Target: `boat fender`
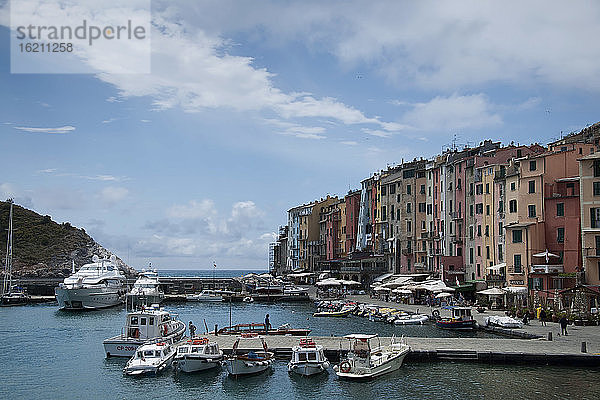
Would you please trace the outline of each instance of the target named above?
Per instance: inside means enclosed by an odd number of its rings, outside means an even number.
[[[440,313],[439,310],[435,310],[432,312],[432,316],[437,319],[438,318],[440,317]]]
[[[351,368],[351,364],[347,361],[342,361],[344,362],[340,363],[339,370],[343,373],[347,373],[349,372]]]

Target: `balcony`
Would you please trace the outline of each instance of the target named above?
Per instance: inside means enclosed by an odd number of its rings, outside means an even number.
[[[532,265],[530,272],[530,273],[537,274],[546,274],[563,273],[564,271],[564,266],[562,265],[552,265],[542,264],[540,265]]]
[[[500,170],[495,172],[494,176],[494,180],[502,180],[506,178],[506,171],[502,169]]]
[[[463,218],[462,214],[461,212],[453,211],[455,212],[451,212],[450,214],[453,220],[462,220]]]
[[[422,232],[421,235],[421,239],[425,239],[429,238],[429,232]]]
[[[487,277],[485,278],[486,282],[493,283],[499,283],[504,282],[506,281],[506,277],[505,275],[495,274],[490,274],[485,276]]]
[[[450,235],[450,242],[453,243],[457,243],[459,244],[463,242],[462,238],[460,236],[456,235]]]
[[[587,248],[583,249],[583,256],[593,258],[600,258],[600,248]]]

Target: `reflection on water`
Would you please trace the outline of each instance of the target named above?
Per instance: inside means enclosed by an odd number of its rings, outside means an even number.
[[[102,339],[119,333],[126,314],[122,308],[80,313],[56,311],[56,306],[40,305],[0,309],[0,332],[4,347],[0,355],[0,363],[3,367],[3,379],[0,388],[1,398],[45,398],[78,399],[131,398],[213,399],[284,398],[304,400],[310,399],[341,398],[365,400],[389,398],[408,399],[431,398],[456,399],[507,398],[558,399],[567,398],[600,399],[600,369],[537,367],[473,364],[464,362],[408,363],[392,374],[367,382],[342,381],[332,372],[309,378],[287,373],[287,360],[277,360],[270,372],[235,379],[228,377],[225,368],[193,374],[167,372],[156,377],[129,377],[123,375],[122,370],[127,360],[123,358],[104,359]],[[309,304],[233,304],[232,309],[233,323],[261,322],[268,311],[273,325],[289,322],[294,327],[309,326],[315,335],[344,334],[352,332],[423,336],[439,336],[446,333],[431,326],[397,327],[356,317],[335,320],[312,318],[313,307]],[[229,304],[194,304],[169,305],[185,321],[193,320],[199,328],[204,326],[204,319],[210,328],[229,324]]]

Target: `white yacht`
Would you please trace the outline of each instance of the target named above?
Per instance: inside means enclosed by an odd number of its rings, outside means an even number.
[[[184,372],[194,372],[206,370],[220,366],[223,359],[223,351],[219,349],[218,343],[214,342],[210,342],[208,338],[193,338],[177,345],[176,355],[173,364],[175,368]]]
[[[171,366],[175,353],[175,349],[170,342],[166,342],[153,342],[145,344],[139,347],[132,358],[127,363],[123,371],[127,375],[133,376],[137,375],[154,374],[160,373]]]
[[[145,307],[138,311],[131,312],[127,314],[126,323],[122,329],[120,334],[104,340],[103,343],[106,357],[116,356],[117,357],[131,357],[137,348],[145,342],[156,339],[168,341],[176,341],[181,339],[185,332],[186,328],[185,324],[167,311],[155,304],[150,307]]]
[[[397,343],[393,336],[390,346],[381,346],[378,335],[351,334],[344,337],[350,341],[350,349],[347,358],[341,361],[340,364],[333,367],[338,377],[350,379],[363,379],[374,378],[394,371],[400,368],[405,357],[411,350],[409,346],[403,340]],[[376,345],[373,344],[376,339],[377,341]]]
[[[288,364],[288,372],[294,372],[306,376],[314,375],[326,371],[330,364],[326,357],[324,356],[323,347],[324,346],[315,344],[311,338],[304,338],[300,340],[299,345],[293,347],[293,351],[291,360]]]
[[[158,273],[156,269],[153,270],[149,269],[148,270],[142,269],[142,271],[134,284],[132,289],[127,293],[127,302],[133,306],[138,305],[145,305],[160,304],[164,299],[164,294],[159,285]]]
[[[274,353],[268,351],[267,345],[263,338],[252,334],[243,334],[242,337],[237,339],[232,348],[232,352],[227,361],[227,367],[229,374],[234,376],[254,374],[262,372],[270,368],[274,360]],[[250,351],[239,352],[238,349],[241,339],[260,339],[263,351],[248,350]]]
[[[198,294],[186,294],[186,301],[209,302],[223,302],[223,297],[221,292],[216,290],[203,290]]]
[[[83,265],[76,273],[73,266],[73,274],[68,277],[55,289],[55,293],[60,309],[99,309],[114,306],[123,303],[126,292],[126,278],[119,270],[115,262],[117,258],[113,255],[110,260],[102,259],[95,255],[92,263]]]

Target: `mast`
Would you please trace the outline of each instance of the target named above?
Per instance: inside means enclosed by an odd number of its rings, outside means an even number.
[[[10,198],[6,201],[10,204],[9,219],[8,233],[7,242],[7,246],[5,262],[4,277],[3,283],[2,294],[5,294],[10,292],[12,284],[12,258],[13,236],[13,204],[14,202],[12,198]]]

